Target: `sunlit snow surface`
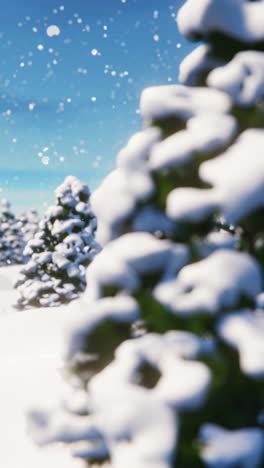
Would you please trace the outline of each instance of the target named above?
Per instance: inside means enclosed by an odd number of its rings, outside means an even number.
[[[54,468],[78,468],[84,465],[80,462],[75,460],[67,454],[67,449],[57,446],[42,449],[35,446],[27,432],[25,412],[40,405],[47,407],[54,406],[62,391],[63,383],[59,370],[61,366],[61,333],[71,313],[58,308],[32,310],[25,312],[18,312],[11,306],[15,301],[16,292],[11,289],[20,267],[0,268],[0,398],[0,432],[1,436],[0,451],[1,465],[6,468],[20,468],[24,466],[28,468]]]

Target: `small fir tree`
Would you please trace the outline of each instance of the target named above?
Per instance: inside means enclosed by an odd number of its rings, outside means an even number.
[[[3,199],[1,202],[0,213],[0,265],[3,266],[11,265],[20,264],[24,262],[23,251],[25,244],[23,233],[21,229],[18,221],[13,213],[10,208],[10,204],[7,200]]]
[[[19,295],[17,306],[20,308],[36,306],[54,306],[68,302],[78,297],[85,288],[85,270],[100,248],[94,238],[96,227],[96,219],[91,209],[89,201],[90,193],[88,187],[73,176],[69,176],[56,190],[56,205],[48,209],[43,220],[39,224],[39,230],[27,244],[23,254],[28,257],[29,261],[22,270],[16,285]]]
[[[29,210],[28,212],[24,212],[19,215],[17,219],[18,221],[19,226],[23,234],[23,237],[26,244],[29,240],[33,239],[39,228],[39,219],[37,211],[33,210]]]

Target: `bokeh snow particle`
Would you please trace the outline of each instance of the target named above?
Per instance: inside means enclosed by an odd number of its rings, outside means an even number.
[[[56,25],[51,25],[47,28],[46,32],[49,37],[58,36],[59,36],[61,32],[59,27]]]
[[[96,56],[100,56],[101,54],[98,50],[94,48],[94,49],[91,50],[91,55]]]
[[[48,165],[49,163],[49,159],[51,159],[47,156],[43,156],[41,160],[42,164],[44,165]]]

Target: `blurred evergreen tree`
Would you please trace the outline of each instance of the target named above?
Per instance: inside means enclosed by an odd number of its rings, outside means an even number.
[[[10,204],[6,199],[2,199],[1,203],[0,212],[0,265],[5,266],[17,264],[20,264],[24,262],[23,251],[25,244],[23,233],[16,217],[10,208]]]
[[[87,289],[82,301],[82,309],[76,313],[66,351],[66,366],[78,382],[83,404],[78,406],[71,397],[67,406],[69,414],[43,418],[37,411],[31,419],[35,439],[41,444],[57,441],[71,442],[72,455],[86,459],[92,466],[100,461],[116,468],[132,468],[264,467],[264,442],[263,419],[264,397],[263,383],[264,371],[263,257],[264,235],[264,133],[263,129],[264,67],[264,2],[243,0],[187,0],[178,15],[179,30],[192,40],[205,41],[181,64],[180,77],[183,84],[153,88],[144,91],[141,100],[143,130],[134,136],[118,156],[117,169],[110,174],[93,196],[93,206],[98,217],[98,237],[105,247],[87,270]]]

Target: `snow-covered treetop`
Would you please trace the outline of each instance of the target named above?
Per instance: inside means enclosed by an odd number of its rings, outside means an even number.
[[[24,240],[26,243],[30,240],[33,239],[38,230],[39,224],[39,220],[38,213],[34,210],[29,210],[28,212],[24,212],[19,215],[17,219],[18,219],[18,223],[23,233]]]
[[[2,213],[8,212],[10,208],[10,202],[6,199],[1,199],[1,204],[0,209]]]
[[[19,264],[23,263],[25,259],[23,255],[23,252],[25,245],[26,240],[22,229],[19,221],[11,210],[11,206],[8,200],[2,198],[0,206],[0,265],[4,266],[9,265],[15,264]]]
[[[85,203],[89,200],[90,192],[88,186],[80,181],[77,177],[72,176],[68,176],[62,184],[55,191],[57,203],[63,205],[74,207],[76,207],[77,211],[82,211],[83,205]],[[80,206],[76,206],[80,203]]]
[[[231,97],[234,105],[249,107],[261,101],[263,97],[264,61],[263,45],[264,39],[263,25],[264,21],[264,0],[251,1],[247,0],[188,0],[180,10],[178,16],[179,29],[186,35],[195,39],[203,37],[207,41],[206,45],[201,45],[185,58],[180,67],[180,81],[187,85],[192,85],[206,84],[212,89],[222,90]],[[263,127],[263,119],[258,126]],[[256,50],[243,50],[248,47]]]
[[[214,33],[221,33],[236,39],[242,42],[252,43],[264,41],[264,32],[263,28],[264,20],[264,0],[253,1],[249,0],[187,0],[179,12],[177,20],[180,32],[189,38],[204,37]]]
[[[55,190],[56,200],[56,204],[48,208],[43,219],[40,223],[40,231],[48,229],[56,245],[59,245],[64,238],[65,249],[68,245],[69,248],[76,247],[81,247],[84,241],[84,237],[87,237],[86,242],[87,244],[88,238],[92,236],[96,228],[97,223],[89,201],[90,195],[90,191],[87,185],[83,183],[76,177],[72,176],[68,176],[60,186]],[[36,237],[43,238],[44,233],[42,233]],[[32,245],[34,248],[36,240],[34,238]],[[81,238],[79,234],[81,232]],[[29,243],[29,249],[31,244]]]

